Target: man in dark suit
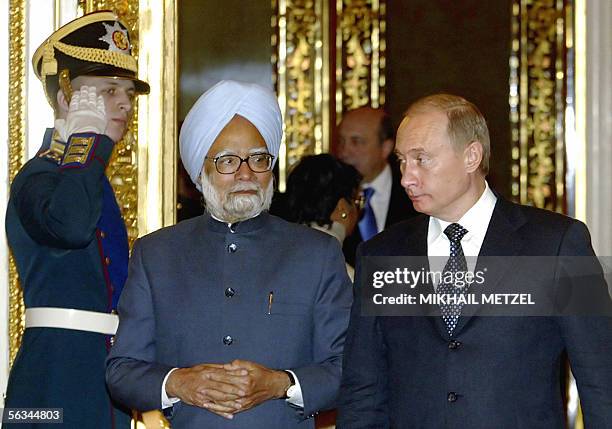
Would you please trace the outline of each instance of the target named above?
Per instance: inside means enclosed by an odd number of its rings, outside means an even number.
[[[258,85],[224,80],[205,93],[192,108],[182,127],[180,138],[181,157],[188,173],[204,197],[207,213],[139,239],[134,246],[126,287],[119,305],[120,321],[116,341],[107,362],[107,381],[111,395],[126,406],[143,411],[164,408],[174,428],[314,428],[314,419],[309,418],[322,409],[333,408],[340,385],[343,344],[352,301],[352,288],[337,239],[307,227],[287,222],[266,213],[272,197],[272,168],[281,143],[282,121],[275,93]]]
[[[532,285],[536,272],[525,272],[511,262],[519,256],[548,257],[548,262],[565,257],[594,257],[587,228],[579,221],[544,210],[513,204],[492,191],[485,180],[488,169],[489,137],[485,120],[474,105],[460,97],[441,94],[421,99],[411,106],[399,128],[396,152],[401,163],[402,184],[421,216],[395,225],[361,246],[357,258],[356,296],[346,341],[339,411],[338,428],[557,428],[565,426],[561,376],[562,357],[566,353],[577,381],[586,427],[599,428],[610,427],[612,415],[612,320],[609,316],[610,299],[598,263],[593,280],[580,287],[596,286],[592,303],[604,304],[608,312],[589,316],[553,313],[540,317],[485,317],[478,305],[461,305],[461,300],[442,302],[439,307],[440,316],[419,316],[417,312],[401,318],[361,312],[370,305],[362,293],[369,286],[363,275],[373,256],[411,256],[428,269],[439,255],[445,262],[442,273],[481,270],[484,257],[498,257],[485,274],[484,288],[512,287],[519,289]],[[562,278],[551,264],[540,268],[553,272],[552,282],[538,282],[530,291],[541,292],[539,296],[563,296]],[[466,291],[440,277],[432,292],[436,297],[466,297]],[[477,292],[480,287],[474,283],[468,291]]]
[[[339,159],[356,168],[363,177],[362,186],[367,199],[363,217],[354,232],[345,239],[343,248],[347,262],[354,266],[355,254],[358,244],[393,224],[417,215],[400,184],[400,173],[393,154],[395,132],[389,116],[384,110],[368,107],[362,107],[346,113],[338,127],[338,142],[337,151]]]

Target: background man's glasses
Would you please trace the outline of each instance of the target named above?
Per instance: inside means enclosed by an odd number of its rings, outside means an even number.
[[[208,160],[212,160],[218,173],[223,174],[234,174],[241,168],[242,163],[246,162],[249,168],[256,173],[261,173],[269,171],[271,169],[274,158],[271,154],[265,153],[255,154],[250,155],[245,158],[235,155],[223,155],[212,158],[210,157],[204,157]]]

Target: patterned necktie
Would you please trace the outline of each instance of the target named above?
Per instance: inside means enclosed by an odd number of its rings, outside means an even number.
[[[455,278],[458,272],[467,273],[467,262],[461,244],[461,239],[469,232],[459,224],[452,222],[444,231],[450,242],[450,256],[443,270],[441,283],[438,286],[437,294],[456,296],[465,292],[466,287],[461,288],[457,288],[452,281],[444,281],[448,277]],[[451,336],[457,324],[461,311],[462,305],[456,304],[440,304],[442,317],[447,327],[448,332]]]
[[[377,227],[376,218],[370,203],[372,195],[376,192],[373,188],[369,187],[364,189],[365,203],[363,210],[363,214],[362,218],[359,222],[358,226],[362,237],[364,241],[369,240],[372,236],[376,235],[378,231]]]

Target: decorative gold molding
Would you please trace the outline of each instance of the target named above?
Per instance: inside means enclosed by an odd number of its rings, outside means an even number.
[[[512,195],[522,203],[562,212],[566,212],[565,187],[565,158],[566,154],[565,135],[565,116],[567,104],[566,97],[568,70],[573,70],[573,64],[568,64],[566,41],[566,26],[571,24],[572,0],[515,0],[512,6],[512,51],[510,61],[510,117],[512,133],[512,178]]]
[[[274,73],[274,82],[278,91],[279,103],[284,116],[285,134],[279,157],[280,180],[279,189],[283,192],[287,173],[295,162],[307,154],[328,152],[333,131],[332,111],[338,122],[344,111],[366,105],[377,107],[383,106],[385,101],[386,2],[381,0],[272,0],[273,15],[272,20],[273,33],[272,38]],[[336,24],[335,30],[330,28],[332,22]]]
[[[303,156],[307,154],[326,152],[329,148],[329,55],[324,48],[329,45],[329,0],[272,0],[273,14],[272,24],[274,28],[272,41],[274,53],[271,60],[276,65],[274,79],[277,89],[279,101],[284,118],[284,139],[279,158],[279,167],[280,171],[279,190],[284,191],[287,171]]]
[[[367,105],[374,107],[384,106],[385,98],[386,37],[386,2],[382,0],[336,0],[337,28],[336,26],[336,121],[340,120],[343,112]]]
[[[11,0],[9,4],[10,11],[9,22],[9,116],[8,120],[9,126],[9,181],[12,181],[24,163],[26,158],[25,137],[25,89],[26,81],[25,77],[26,53],[26,0]],[[24,328],[24,320],[25,308],[23,302],[23,294],[19,284],[17,272],[12,254],[9,259],[9,365],[11,365],[19,348]]]

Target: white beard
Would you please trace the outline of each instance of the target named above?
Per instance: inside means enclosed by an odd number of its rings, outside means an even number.
[[[273,195],[273,182],[271,179],[265,192],[258,182],[240,182],[233,186],[225,195],[221,196],[209,179],[207,175],[203,174],[201,178],[202,193],[206,204],[206,210],[214,217],[225,222],[232,223],[243,221],[254,217],[263,211],[268,210],[271,204]],[[235,194],[235,192],[244,191],[251,190],[256,191],[256,194]]]

